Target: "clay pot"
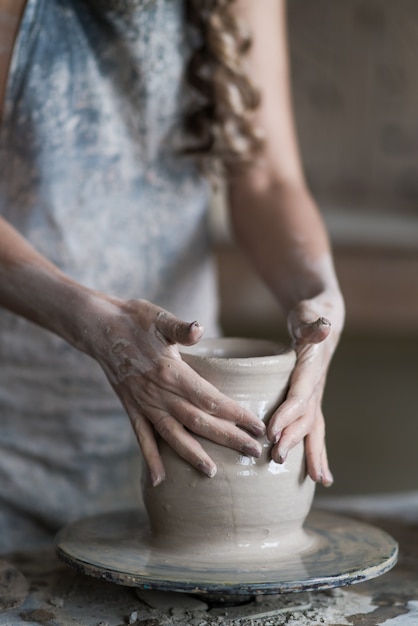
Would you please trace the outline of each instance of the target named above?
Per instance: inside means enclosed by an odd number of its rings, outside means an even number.
[[[311,541],[301,527],[311,507],[314,491],[314,483],[306,474],[303,442],[292,450],[282,466],[271,460],[271,444],[264,438],[262,456],[258,459],[252,458],[199,437],[200,442],[217,465],[217,475],[210,480],[184,461],[164,442],[160,440],[160,450],[166,470],[166,480],[154,489],[145,478],[143,495],[151,526],[153,546],[166,551],[182,551],[189,562],[204,558],[206,562],[241,562],[260,561],[260,554],[268,560],[291,551],[304,549]],[[224,393],[249,409],[266,422],[285,396],[295,361],[294,351],[275,343],[262,340],[222,338],[202,340],[195,346],[182,350],[182,358],[197,372]]]

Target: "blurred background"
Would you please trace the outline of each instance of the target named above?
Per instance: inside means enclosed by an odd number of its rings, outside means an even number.
[[[324,404],[329,455],[336,483],[331,490],[318,489],[320,496],[418,491],[418,69],[418,3],[414,0],[352,0],[345,2],[330,0],[288,0],[289,39],[295,112],[302,156],[309,185],[324,215],[332,240],[337,270],[346,301],[347,311],[346,329],[330,370]],[[288,340],[282,315],[274,300],[228,238],[221,198],[214,198],[213,220],[219,266],[223,329],[227,335],[258,336]]]

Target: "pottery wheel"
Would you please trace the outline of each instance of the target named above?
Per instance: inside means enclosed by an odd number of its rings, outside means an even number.
[[[307,519],[304,528],[311,539],[310,546],[282,555],[277,550],[277,558],[265,560],[261,550],[259,563],[243,564],[216,564],[187,560],[182,553],[173,554],[152,546],[147,514],[140,510],[116,512],[84,519],[69,525],[58,533],[56,540],[57,555],[66,563],[84,573],[123,585],[155,590],[195,593],[257,595],[327,589],[361,582],[383,574],[395,565],[398,552],[397,543],[387,534],[374,526],[346,517],[323,511],[312,511]]]

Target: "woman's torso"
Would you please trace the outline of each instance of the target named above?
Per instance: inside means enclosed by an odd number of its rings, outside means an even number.
[[[6,93],[0,138],[0,213],[32,242],[34,246],[73,278],[86,285],[123,298],[147,298],[186,319],[200,319],[211,335],[216,332],[216,294],[206,219],[208,190],[193,165],[178,156],[178,130],[184,88],[182,78],[184,61],[187,54],[181,0],[28,0],[15,46]],[[128,420],[98,366],[52,335],[0,309],[0,500],[12,507],[23,507],[43,522],[54,525],[93,511],[125,505],[131,496],[131,465],[121,460],[138,456]]]

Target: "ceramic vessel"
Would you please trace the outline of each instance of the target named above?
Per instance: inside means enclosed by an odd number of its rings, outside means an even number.
[[[160,449],[166,470],[166,480],[154,489],[146,478],[143,487],[143,495],[151,526],[152,545],[165,551],[182,551],[189,562],[204,558],[206,562],[241,562],[260,561],[260,555],[268,560],[308,546],[310,539],[303,529],[303,523],[311,507],[314,491],[314,483],[306,474],[303,442],[294,448],[282,466],[271,459],[271,445],[265,437],[262,441],[263,453],[258,460],[201,438],[197,438],[217,465],[217,475],[210,480],[185,462],[164,442],[160,440]],[[198,345],[182,350],[182,357],[193,369],[223,392],[267,422],[285,396],[296,357],[294,351],[273,342],[249,339],[222,338],[201,340]]]

